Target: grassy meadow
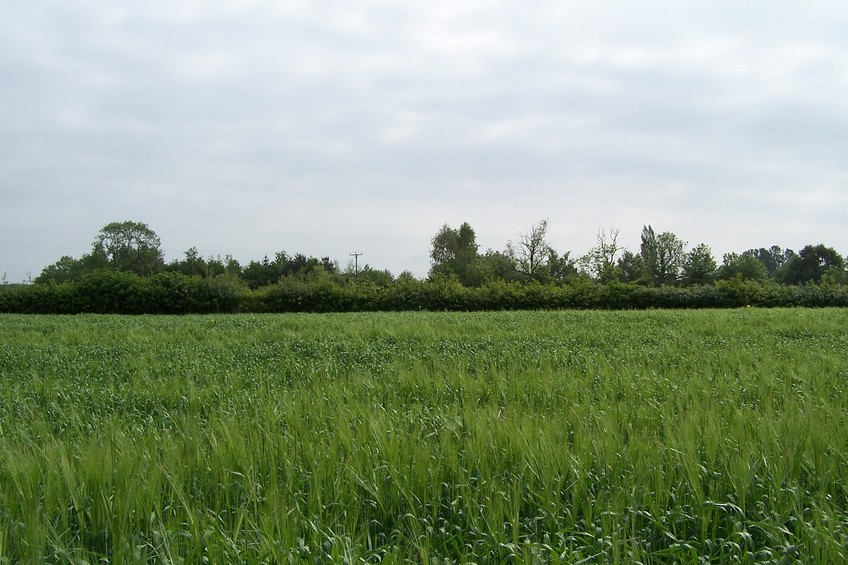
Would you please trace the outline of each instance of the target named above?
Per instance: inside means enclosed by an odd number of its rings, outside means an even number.
[[[434,313],[169,316],[0,316],[0,563],[700,563],[839,563],[848,560],[848,318],[847,309],[742,309],[709,311]]]

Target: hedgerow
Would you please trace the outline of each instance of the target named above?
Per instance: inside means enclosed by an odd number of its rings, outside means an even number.
[[[495,281],[476,287],[465,287],[453,278],[437,277],[432,280],[401,279],[381,286],[369,281],[341,280],[324,275],[311,278],[283,277],[275,284],[251,290],[235,276],[201,277],[166,271],[147,278],[131,272],[103,270],[88,273],[76,282],[0,286],[0,312],[72,314],[81,313],[136,314],[173,314],[247,312],[282,312],[451,311],[546,310],[553,309],[673,309],[755,307],[848,307],[848,285],[815,285],[791,286],[769,282],[736,279],[719,281],[712,285],[685,287],[664,286],[652,287],[616,282],[606,284],[580,279],[565,285]]]

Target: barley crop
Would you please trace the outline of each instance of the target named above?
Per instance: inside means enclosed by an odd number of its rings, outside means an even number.
[[[839,563],[848,558],[848,310],[745,309],[717,311],[432,313],[145,317],[95,316],[0,316],[0,563],[703,563]]]

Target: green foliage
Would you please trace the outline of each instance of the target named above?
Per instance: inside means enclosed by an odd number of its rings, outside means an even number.
[[[621,249],[617,242],[619,230],[613,227],[608,232],[604,229],[599,229],[597,236],[597,245],[581,258],[580,262],[583,270],[596,281],[607,283],[620,280],[624,274],[617,265],[617,256]]]
[[[710,247],[703,243],[694,247],[686,256],[684,260],[682,280],[684,284],[689,286],[710,284],[714,281],[717,269],[717,265],[712,253]]]
[[[182,259],[163,265],[159,238],[145,223],[117,221],[104,226],[90,252],[77,259],[66,256],[44,269],[33,285],[0,285],[0,312],[49,313],[182,314],[228,312],[344,312],[418,310],[447,311],[473,311],[527,309],[564,309],[722,308],[732,306],[835,306],[844,304],[848,288],[844,257],[825,245],[807,246],[798,254],[776,246],[726,254],[719,270],[708,246],[701,244],[684,254],[685,243],[671,232],[656,234],[650,225],[643,228],[640,254],[621,249],[617,244],[618,228],[598,231],[597,245],[580,259],[580,271],[568,252],[558,254],[546,240],[548,223],[545,219],[508,245],[506,253],[490,250],[480,256],[474,230],[465,222],[457,230],[444,225],[432,240],[431,257],[433,263],[429,279],[421,282],[408,272],[395,279],[389,271],[365,266],[360,273],[340,272],[332,260],[282,252],[243,267],[231,256],[204,259],[193,246]],[[789,283],[794,287],[778,288],[772,282]]]
[[[567,251],[561,254],[554,249],[550,249],[546,266],[547,270],[547,275],[552,283],[561,285],[567,283],[579,275],[576,266],[576,261],[570,257],[570,252]]]
[[[284,250],[276,254],[272,262],[267,256],[260,262],[252,261],[244,268],[242,276],[250,288],[255,289],[275,284],[284,277],[295,276],[307,276],[319,269],[333,274],[337,271],[336,266],[326,257],[320,259],[299,254],[290,257]]]
[[[81,306],[78,297],[77,286],[70,283],[47,283],[49,284],[17,285],[3,285],[0,289],[0,312],[7,313],[50,314],[59,314],[76,313],[81,311]]]
[[[848,543],[848,504],[843,477],[848,476],[848,397],[844,384],[848,310],[741,310],[713,311],[444,313],[184,317],[54,316],[0,317],[0,562],[229,563],[349,562],[604,563],[845,562]],[[488,290],[507,299],[547,301],[580,294],[584,301],[684,296],[684,288],[586,284],[574,288],[499,282]],[[735,279],[703,288],[708,293],[734,283],[740,292],[804,289]],[[168,274],[157,283],[178,286],[199,279]],[[464,288],[443,280],[455,293]]]
[[[93,251],[77,259],[65,256],[55,263],[46,267],[39,276],[35,278],[34,283],[39,284],[59,283],[68,282],[77,282],[81,280],[85,274],[95,271],[111,268],[105,256],[101,253]]]
[[[747,250],[746,254],[754,257],[761,262],[765,266],[770,277],[778,278],[784,266],[795,254],[791,249],[783,249],[779,246],[775,245],[767,249],[765,248]]]
[[[377,270],[366,264],[360,272],[352,275],[354,282],[361,284],[370,284],[378,287],[385,288],[390,286],[394,283],[394,278],[388,270]]]
[[[210,275],[210,270],[209,266],[199,253],[196,247],[192,247],[184,253],[184,260],[175,262],[170,265],[171,269],[175,270],[187,276],[193,276],[204,277]]]
[[[55,263],[44,268],[42,272],[34,280],[35,284],[56,283],[60,283],[77,280],[80,278],[85,269],[84,261],[75,259],[69,256],[64,256]]]
[[[480,271],[474,267],[478,259],[478,246],[476,242],[476,233],[466,221],[457,229],[452,229],[446,223],[432,239],[430,256],[432,262],[431,277],[456,277],[464,286],[475,286],[482,282]]]
[[[494,251],[490,249],[486,253],[479,257],[472,267],[473,271],[472,277],[477,280],[487,283],[491,283],[495,281],[512,282],[519,280],[521,276],[516,269],[515,261],[507,254],[502,252]]]
[[[181,273],[167,272],[158,274],[146,281],[149,288],[151,305],[147,312],[161,314],[218,313],[237,312],[245,287],[237,278],[225,275],[214,277],[187,276]]]
[[[522,232],[515,243],[509,242],[507,246],[507,254],[515,264],[517,271],[530,280],[541,282],[547,276],[547,262],[550,257],[552,249],[547,239],[548,220],[545,219],[534,225],[526,232]]]
[[[647,283],[646,267],[641,254],[636,254],[626,249],[618,260],[617,267],[623,282],[638,283]]]
[[[660,234],[656,234],[651,226],[645,226],[641,238],[641,255],[644,266],[644,273],[649,283],[655,285],[674,285],[679,281],[685,258],[684,250],[686,243],[681,240],[674,234],[670,232],[664,232]]]
[[[247,289],[236,277],[226,276],[201,278],[186,276],[180,273],[165,272],[149,277],[140,277],[136,273],[107,270],[85,273],[79,282],[55,283],[27,285],[11,285],[0,289],[0,312],[17,313],[62,314],[96,313],[105,314],[171,314],[237,312],[243,303],[248,303]]]
[[[92,256],[102,257],[106,265],[112,269],[131,272],[144,276],[148,276],[159,272],[164,266],[164,258],[159,237],[147,224],[133,221],[109,223],[101,229],[93,244]]]
[[[72,282],[79,282],[89,273],[105,269],[130,272],[143,276],[150,276],[164,269],[163,253],[158,235],[144,223],[130,221],[109,223],[101,229],[92,245],[92,251],[77,259],[65,255],[55,263],[46,267],[34,282],[38,284]]]
[[[842,256],[832,248],[820,244],[805,246],[798,254],[789,258],[784,266],[782,273],[782,280],[789,284],[819,283],[827,274],[832,281],[841,281],[845,271],[845,261]]]
[[[133,272],[121,271],[101,270],[87,273],[83,276],[81,281],[76,285],[77,297],[81,312],[99,313],[103,314],[112,313],[131,314],[156,313],[154,294],[148,280]]]
[[[717,278],[721,280],[728,280],[736,278],[740,278],[743,280],[762,281],[768,278],[768,271],[765,265],[753,255],[746,253],[740,255],[736,253],[729,253],[724,255],[723,264],[717,273]]]
[[[198,283],[200,296],[198,303],[201,307],[203,312],[214,313],[234,313],[239,311],[248,291],[246,285],[235,275],[225,273],[221,275],[204,278]]]
[[[96,271],[85,275],[80,282],[0,286],[0,312],[29,313],[67,313],[172,314],[234,312],[344,312],[422,310],[439,311],[467,311],[574,308],[581,309],[716,308],[754,306],[772,307],[789,306],[840,306],[848,304],[848,285],[826,278],[821,285],[788,286],[769,281],[755,281],[738,276],[717,281],[714,285],[645,287],[637,284],[613,282],[606,284],[575,276],[566,284],[510,282],[497,278],[475,287],[465,287],[456,278],[436,275],[431,280],[421,281],[407,275],[390,282],[387,274],[375,271],[369,276],[348,278],[317,268],[309,274],[283,277],[275,284],[251,290],[238,277],[226,275],[211,277],[189,277],[177,272],[164,272],[151,277],[140,277],[134,273],[111,271]]]

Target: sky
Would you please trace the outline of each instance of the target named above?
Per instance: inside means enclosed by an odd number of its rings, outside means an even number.
[[[674,233],[692,247],[706,242],[720,263],[722,253],[776,245],[796,249],[820,242],[848,254],[848,3],[843,1],[516,1],[152,0],[29,0],[0,7],[0,272],[9,283],[27,280],[64,255],[78,257],[89,251],[100,228],[113,221],[143,221],[160,236],[168,262],[195,246],[202,256],[231,255],[244,264],[281,251],[331,258],[346,268],[353,252],[363,252],[359,264],[422,276],[428,273],[430,241],[442,225],[471,224],[481,249],[501,250],[544,218],[551,246],[576,258],[594,246],[599,229],[618,228],[620,245],[637,252],[643,225]]]

